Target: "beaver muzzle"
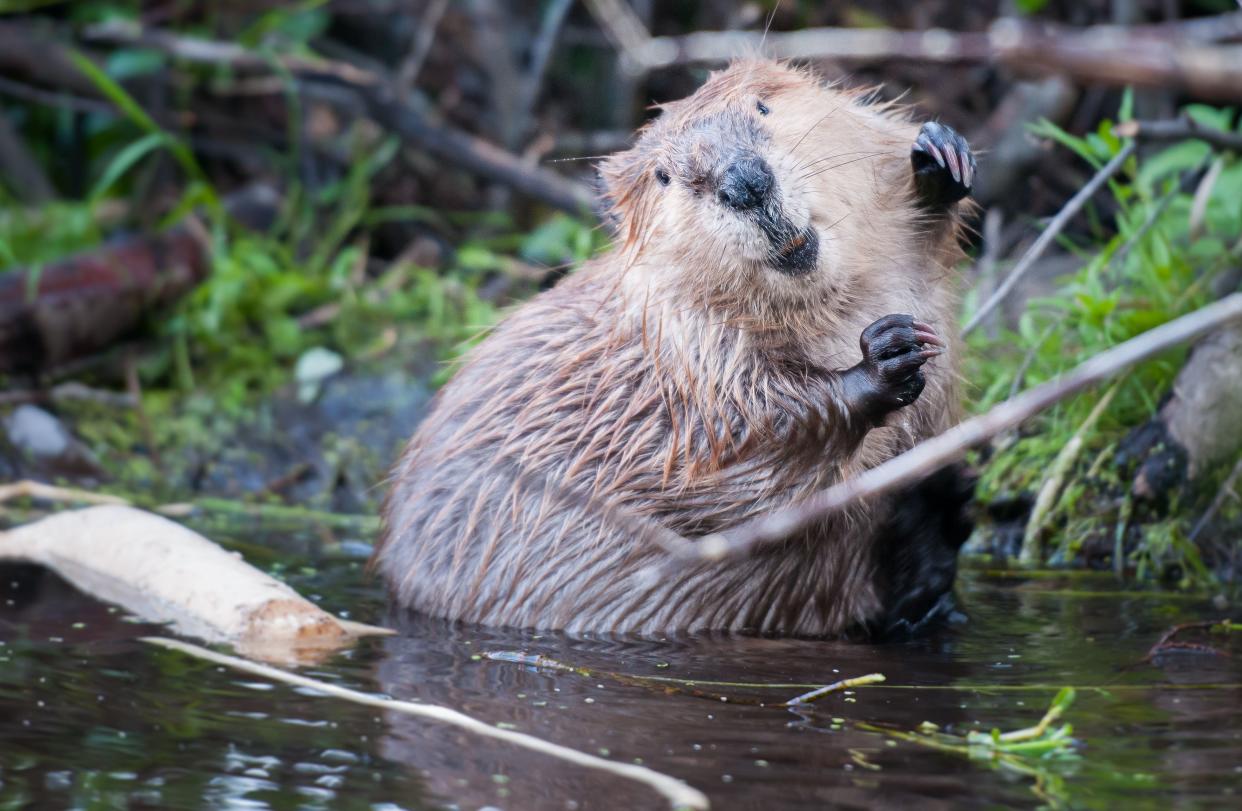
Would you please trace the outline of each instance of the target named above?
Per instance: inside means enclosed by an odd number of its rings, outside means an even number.
[[[808,273],[815,267],[818,257],[819,239],[815,229],[809,226],[801,231],[783,238],[768,231],[769,238],[773,247],[773,268],[790,276],[800,276]]]
[[[777,270],[791,276],[805,275],[815,266],[818,256],[818,236],[812,227],[797,229],[789,220],[782,210],[776,179],[770,165],[756,153],[745,153],[734,158],[721,174],[716,194],[720,203],[748,219],[753,219],[763,231],[770,245],[770,264]]]

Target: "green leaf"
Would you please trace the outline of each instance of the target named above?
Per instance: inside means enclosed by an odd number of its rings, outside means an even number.
[[[163,132],[154,132],[128,145],[111,160],[97,183],[87,198],[93,203],[99,202],[125,174],[145,157],[167,145],[167,139]]]
[[[149,49],[121,49],[108,56],[105,67],[106,73],[115,80],[120,81],[136,77],[157,73],[165,68],[167,61],[165,57],[161,52]]]
[[[1047,119],[1042,119],[1036,123],[1028,125],[1028,130],[1034,135],[1051,139],[1069,149],[1098,168],[1102,163],[1096,156],[1092,146],[1088,141],[1070,134]]]
[[[1133,87],[1125,87],[1119,108],[1118,117],[1118,121],[1129,121],[1133,119],[1134,96]]]
[[[165,132],[120,85],[103,71],[92,61],[78,51],[72,50],[68,53],[76,67],[90,79],[104,96],[121,110],[123,114],[140,128],[149,133],[163,136],[169,151],[191,178],[207,184],[207,179],[191,152],[186,145]],[[211,203],[214,212],[219,213],[219,203],[213,192]]]
[[[1076,698],[1076,690],[1072,687],[1062,687],[1056,695],[1050,705],[1050,710],[1058,710],[1063,713],[1073,704]]]

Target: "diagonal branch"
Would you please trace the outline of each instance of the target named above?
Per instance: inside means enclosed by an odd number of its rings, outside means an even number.
[[[1140,335],[1087,360],[1068,373],[1003,402],[986,413],[970,419],[861,474],[820,491],[790,507],[760,516],[725,532],[710,535],[696,541],[663,539],[662,544],[672,555],[685,561],[717,561],[744,555],[764,545],[778,542],[855,502],[885,494],[915,482],[963,456],[968,451],[1004,431],[1009,430],[1051,406],[1138,363],[1172,347],[1193,340],[1227,323],[1242,319],[1242,293],[1237,293]]]

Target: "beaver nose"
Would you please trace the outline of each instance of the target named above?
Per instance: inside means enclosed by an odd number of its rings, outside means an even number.
[[[763,204],[770,194],[775,183],[775,179],[771,169],[763,159],[756,156],[746,156],[733,162],[725,169],[717,195],[721,203],[737,210],[745,210],[755,208]]]

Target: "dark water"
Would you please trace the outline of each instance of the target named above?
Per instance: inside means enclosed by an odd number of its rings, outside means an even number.
[[[1060,806],[1090,808],[1242,808],[1242,665],[1237,637],[1206,639],[1233,656],[1181,651],[1141,662],[1154,641],[1172,624],[1220,616],[1208,602],[1175,595],[1092,595],[1113,587],[1108,580],[1027,581],[974,574],[959,589],[966,620],[928,639],[889,645],[737,638],[695,638],[662,642],[590,640],[456,628],[430,621],[406,621],[401,637],[374,641],[302,672],[363,690],[438,703],[569,746],[673,774],[710,795],[714,808],[974,808]],[[428,722],[309,694],[146,646],[136,638],[148,631],[37,569],[6,568],[0,588],[0,808],[479,808],[526,809],[665,808],[664,800],[641,785]],[[861,721],[910,731],[925,720],[956,731],[1021,728],[1035,722],[1061,685],[1078,686],[1078,699],[1067,715],[1081,744],[1075,760],[1029,760],[1021,770],[923,747],[854,726]],[[358,620],[384,620],[382,602],[354,564],[343,563],[294,579],[296,587]],[[886,684],[834,695],[799,711],[770,706],[820,684],[873,671],[887,675]],[[591,677],[478,658],[494,650],[524,650],[595,671]],[[644,682],[611,674],[701,682]]]

